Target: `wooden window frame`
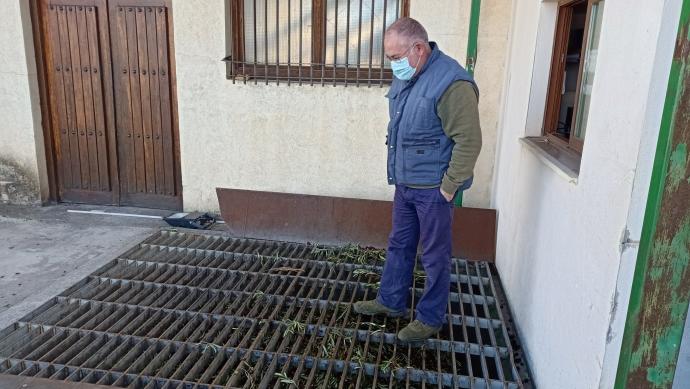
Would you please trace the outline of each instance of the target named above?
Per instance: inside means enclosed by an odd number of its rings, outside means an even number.
[[[328,0],[303,0],[311,1],[312,7],[311,61],[312,65],[300,62],[286,65],[270,64],[258,64],[254,66],[250,66],[245,63],[244,43],[245,39],[244,22],[244,0],[226,0],[226,21],[232,27],[226,28],[226,38],[230,56],[224,59],[227,63],[227,79],[245,81],[250,79],[271,82],[290,81],[310,84],[321,83],[371,84],[375,71],[380,74],[373,83],[391,83],[393,76],[392,70],[378,66],[367,67],[353,64],[343,67],[325,64],[327,46],[325,24]],[[409,17],[410,12],[410,0],[401,0],[400,17]]]
[[[572,133],[567,141],[555,134],[558,121],[562,95],[561,90],[564,80],[565,63],[573,11],[573,7],[580,4],[587,4],[586,20],[584,29],[583,40],[580,56],[573,114],[571,121],[571,129],[575,128],[584,67],[584,63],[589,35],[592,5],[600,0],[560,0],[558,4],[558,10],[555,30],[547,96],[543,127],[543,134],[552,143],[572,150],[581,156],[585,139],[578,139]]]

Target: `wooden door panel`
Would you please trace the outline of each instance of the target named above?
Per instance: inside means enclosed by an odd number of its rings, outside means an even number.
[[[50,1],[43,4],[45,30],[47,78],[50,98],[50,108],[54,147],[56,158],[59,199],[63,201],[106,203],[114,203],[106,120],[105,93],[112,93],[104,82],[108,74],[103,72],[103,50],[107,50],[107,41],[103,42],[102,27],[107,25],[104,0],[77,1]]]
[[[111,190],[110,173],[108,166],[108,146],[107,139],[105,135],[108,131],[105,118],[105,100],[103,94],[104,89],[99,74],[99,67],[93,65],[100,63],[99,46],[98,33],[89,33],[88,38],[89,59],[91,66],[91,83],[92,89],[94,110],[93,114],[93,126],[95,133],[95,144],[98,168],[98,174],[101,190]],[[98,21],[95,12],[88,12],[86,22],[87,30],[97,32]],[[101,67],[100,74],[110,74],[103,72],[104,67]],[[112,94],[112,87],[108,86],[107,90]]]
[[[47,77],[50,89],[52,93],[48,94],[50,99],[50,108],[53,118],[53,134],[55,149],[57,178],[61,198],[64,188],[71,188],[72,184],[72,179],[70,153],[70,139],[68,131],[71,127],[69,123],[66,104],[65,85],[66,80],[64,80],[61,72],[63,71],[61,46],[59,28],[58,13],[55,7],[51,7],[47,18],[47,27],[50,33],[47,34],[46,49],[51,55],[46,58],[48,70]]]
[[[172,95],[172,86],[169,55],[169,49],[170,45],[168,37],[168,32],[167,19],[160,16],[163,12],[159,9],[159,14],[156,18],[156,26],[159,69],[160,97],[161,124],[162,130],[161,134],[163,163],[164,169],[164,191],[169,195],[173,195],[180,189],[179,178],[179,160],[175,135],[175,131],[165,130],[169,128],[174,130],[173,118]],[[173,167],[177,167],[176,171]]]
[[[171,16],[168,0],[38,0],[38,30],[41,36],[39,49],[45,76],[44,92],[49,114],[50,154],[54,163],[55,197],[58,201],[127,205],[179,209],[181,205],[181,193],[175,100],[173,69]]]
[[[118,110],[118,137],[121,146],[120,150],[121,194],[123,204],[130,204],[174,208],[180,206],[179,181],[173,112],[171,103],[172,89],[170,71],[169,10],[162,2],[110,0],[111,28],[116,37],[113,43],[113,58],[115,71],[115,87]]]
[[[155,12],[147,12],[146,15],[147,46],[148,68],[151,69],[151,76],[149,80],[151,105],[151,128],[153,139],[153,150],[155,169],[155,184],[156,192],[168,194],[173,191],[166,190],[165,183],[165,173],[163,151],[162,129],[160,104],[161,98],[159,77],[155,77],[158,73],[155,69],[159,69],[158,50],[158,43],[157,20],[160,21]]]
[[[79,72],[75,71],[74,74],[78,74],[81,79],[83,104],[84,124],[80,136],[86,140],[85,148],[87,152],[88,159],[87,164],[89,168],[87,172],[88,180],[87,189],[98,191],[100,188],[100,181],[98,159],[98,155],[95,128],[95,110],[91,74],[93,73],[89,49],[89,35],[96,35],[97,31],[91,31],[87,29],[87,13],[93,14],[93,8],[89,7],[74,7],[79,9],[76,13],[76,21],[78,41],[79,67]]]

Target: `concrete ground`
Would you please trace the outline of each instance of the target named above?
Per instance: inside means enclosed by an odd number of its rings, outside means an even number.
[[[167,216],[172,212],[137,208],[64,205],[41,207],[0,205],[0,329],[5,328],[48,300],[66,289],[127,249],[167,224],[163,220],[70,213],[66,210],[101,210],[113,212]]]

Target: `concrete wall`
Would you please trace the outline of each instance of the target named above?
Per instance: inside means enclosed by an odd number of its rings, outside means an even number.
[[[28,0],[3,2],[3,21],[0,25],[0,119],[0,193],[0,202],[23,203],[35,203],[40,200],[42,191],[43,196],[47,196],[47,180],[40,115],[40,108]]]
[[[173,4],[184,208],[191,210],[218,210],[215,187],[224,187],[374,199],[391,199],[393,190],[385,182],[385,130],[387,122],[385,88],[369,88],[235,84],[225,79],[225,65],[219,60],[226,55],[225,32],[225,0],[199,1],[174,0]],[[47,179],[28,0],[8,2],[5,21],[0,28],[0,113],[5,119],[0,129],[0,181],[14,184],[0,188],[1,193],[13,191],[12,201],[34,202],[47,196]],[[510,14],[504,0],[487,0],[482,3],[477,71],[477,80],[481,90],[480,110],[484,135],[484,146],[476,170],[475,184],[465,197],[466,205],[487,207],[489,203],[495,156],[496,130]],[[411,15],[427,26],[432,39],[437,41],[442,49],[464,64],[469,20],[470,1],[442,0],[430,7],[427,3],[412,1]],[[0,201],[8,196],[0,195]]]
[[[549,27],[556,8],[552,2],[524,1],[515,3],[507,74],[505,103],[501,116],[496,187],[492,202],[499,212],[497,264],[538,386],[547,388],[576,386],[581,388],[609,387],[615,373],[631,280],[631,270],[636,254],[636,245],[621,245],[623,231],[628,230],[632,241],[638,240],[663,101],[678,17],[678,0],[651,2],[639,0],[633,6],[628,2],[606,1],[601,40],[580,174],[576,181],[568,180],[519,141],[522,136],[540,134],[541,119],[533,117],[543,112],[545,94],[543,90],[549,70],[542,63],[551,56],[551,47],[543,42],[553,38],[553,24]]]
[[[224,0],[198,1],[175,0],[173,4],[184,208],[190,210],[218,210],[215,187],[220,187],[373,199],[392,199],[392,189],[385,181],[385,134],[387,122],[386,88],[371,88],[236,84],[225,79],[225,65],[219,60],[226,55]],[[477,78],[481,91],[481,117],[485,138],[484,147],[477,167],[474,187],[466,194],[466,205],[488,206],[495,158],[497,112],[500,100],[510,13],[505,0],[483,1]],[[442,49],[464,63],[469,19],[469,1],[442,0],[434,2],[434,6],[418,1],[411,2],[411,16],[417,18],[428,27],[430,38],[437,41]]]

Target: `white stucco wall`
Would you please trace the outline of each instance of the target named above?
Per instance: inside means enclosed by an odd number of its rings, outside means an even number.
[[[618,275],[615,298],[615,308],[611,315],[602,375],[599,388],[613,388],[617,365],[618,365],[632,282],[643,224],[644,212],[646,206],[660,125],[668,83],[668,79],[675,43],[682,0],[664,0],[663,13],[656,13],[654,22],[660,24],[656,48],[649,51],[650,55],[654,60],[654,72],[651,76],[648,93],[648,102],[643,124],[635,177],[632,190],[627,222],[628,238],[629,243],[622,248],[621,261]]]
[[[634,260],[635,247],[621,252],[621,235],[627,227],[631,232],[630,240],[638,239],[649,179],[650,166],[663,103],[663,92],[657,85],[667,75],[675,32],[667,24],[677,24],[678,12],[664,12],[665,3],[680,2],[676,0],[653,2],[639,0],[634,2],[607,1],[581,168],[577,182],[570,182],[519,142],[519,138],[541,132],[531,114],[541,114],[544,106],[543,93],[538,93],[548,75],[540,64],[540,56],[550,55],[550,47],[536,43],[553,35],[553,29],[539,28],[544,8],[555,10],[553,4],[534,1],[516,2],[511,38],[505,101],[501,119],[496,187],[492,201],[499,213],[497,264],[537,385],[543,387],[608,388],[616,368],[619,343],[620,315],[625,316],[630,284],[630,262]],[[625,298],[616,300],[617,280],[618,290]]]
[[[24,176],[28,180],[25,184],[35,186],[27,190],[37,191],[39,180],[44,199],[47,195],[47,183],[38,94],[38,88],[28,0],[3,2],[3,21],[0,25],[0,119],[0,157],[5,163],[9,162],[11,167],[2,168],[6,176],[9,169],[13,172],[7,177],[0,177],[0,181],[17,179],[14,173]],[[33,193],[33,198],[40,199],[39,193]]]
[[[220,187],[373,199],[392,199],[392,189],[385,181],[385,134],[387,122],[386,88],[338,87],[236,84],[225,79],[225,65],[219,60],[226,55],[224,0],[198,1],[174,0],[173,6],[184,208],[188,210],[218,210],[215,187]],[[467,206],[485,206],[489,205],[495,150],[497,112],[500,99],[510,12],[504,0],[483,1],[479,42],[480,48],[476,77],[482,93],[480,107],[484,138],[484,146],[476,171],[475,185],[465,196]],[[469,1],[439,0],[432,3],[415,1],[411,2],[411,15],[428,27],[430,39],[438,41],[440,48],[464,64],[469,18]]]

